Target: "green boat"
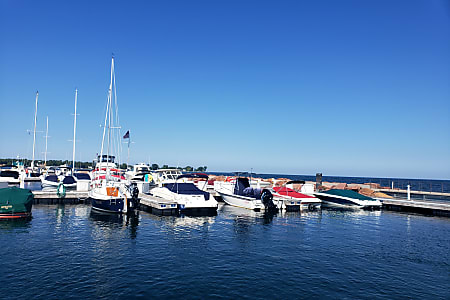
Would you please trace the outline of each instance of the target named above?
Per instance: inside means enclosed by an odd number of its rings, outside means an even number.
[[[33,193],[29,190],[16,187],[10,187],[6,188],[0,188],[0,219],[9,219],[26,218],[31,216],[31,211],[34,198]]]

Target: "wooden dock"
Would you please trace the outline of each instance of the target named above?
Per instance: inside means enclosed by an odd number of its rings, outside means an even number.
[[[443,201],[421,200],[393,199],[380,198],[376,198],[382,202],[383,208],[390,210],[401,211],[416,212],[434,215],[446,216],[450,217],[450,201]]]
[[[34,195],[34,204],[74,204],[89,203],[88,196],[88,192],[71,191],[67,191],[64,197],[59,197],[56,191],[31,191]]]
[[[146,211],[159,215],[177,215],[179,212],[178,204],[176,202],[153,196],[148,194],[141,193],[139,194],[140,202],[140,209]]]

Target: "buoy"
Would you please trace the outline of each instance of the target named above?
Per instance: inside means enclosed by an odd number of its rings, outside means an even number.
[[[57,188],[57,194],[58,198],[65,198],[66,194],[66,189],[63,183],[61,182],[60,182]]]

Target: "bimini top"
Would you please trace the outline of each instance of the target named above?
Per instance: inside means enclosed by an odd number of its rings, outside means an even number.
[[[44,178],[46,181],[57,182],[59,181],[57,176],[55,175],[49,175]]]
[[[183,178],[200,178],[208,180],[209,176],[207,174],[201,173],[191,173],[189,174],[183,174],[178,176],[177,179],[177,180]]]
[[[197,188],[193,183],[168,183],[163,185],[172,192],[179,194],[194,195],[204,195],[205,199],[205,200],[209,200],[210,194]]]
[[[351,190],[332,189],[327,191],[321,192],[323,193],[338,196],[344,197],[357,199],[362,200],[373,201],[377,201],[377,200],[367,196],[365,196],[356,192]]]
[[[284,196],[289,196],[295,198],[314,198],[314,197],[300,193],[292,189],[285,187],[273,187],[273,190],[277,193]]]

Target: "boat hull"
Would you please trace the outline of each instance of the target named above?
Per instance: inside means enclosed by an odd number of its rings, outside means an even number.
[[[113,213],[123,213],[124,211],[124,204],[125,202],[123,198],[115,198],[107,200],[91,198],[91,202],[92,208],[98,211],[108,212]]]
[[[335,195],[331,195],[323,193],[313,193],[317,198],[321,199],[324,205],[328,206],[341,207],[345,208],[346,207],[356,208],[369,209],[378,209],[382,206],[381,202],[377,200],[375,201],[366,201],[352,198],[348,197],[344,197]]]
[[[126,195],[117,193],[117,195],[109,195],[105,192],[102,191],[107,189],[104,189],[101,188],[99,189],[92,189],[89,193],[89,200],[90,198],[92,208],[98,211],[114,213],[129,213],[133,211],[137,206],[137,200],[131,197],[126,197]],[[117,188],[112,188],[115,189],[120,190]]]
[[[261,200],[243,196],[229,194],[224,192],[218,191],[217,191],[224,201],[226,203],[233,206],[240,207],[257,211],[264,209],[264,206]]]
[[[32,204],[33,204],[34,196],[30,190],[22,189],[15,187],[7,188],[0,189],[0,219],[9,219],[26,218],[31,216]]]

